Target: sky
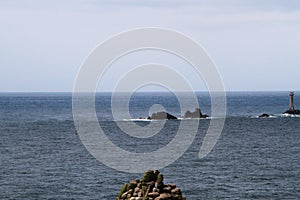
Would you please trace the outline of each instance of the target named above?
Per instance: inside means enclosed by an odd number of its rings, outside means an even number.
[[[218,68],[226,91],[300,91],[300,0],[212,0],[208,1],[178,0],[153,0],[149,1],[141,0],[62,0],[43,1],[33,0],[1,0],[0,5],[0,92],[72,92],[79,68],[93,49],[112,36],[128,30],[145,27],[157,27],[175,30],[188,36],[200,44],[207,52]],[[107,91],[112,90],[118,75],[122,76],[122,71],[118,69],[123,66],[131,66],[144,62],[161,62],[178,68],[187,65],[173,56],[157,52],[141,52],[123,59],[114,65],[104,80],[98,91]],[[195,76],[192,70],[184,70],[187,78],[195,90],[206,90],[205,83]]]

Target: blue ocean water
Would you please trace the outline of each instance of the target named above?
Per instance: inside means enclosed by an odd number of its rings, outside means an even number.
[[[288,108],[289,99],[288,92],[229,92],[227,96],[227,116],[221,137],[210,154],[203,159],[199,159],[198,155],[202,140],[209,125],[210,119],[200,120],[197,136],[188,150],[180,159],[160,171],[164,174],[166,183],[176,183],[182,190],[187,199],[300,199],[300,118],[280,115]],[[0,93],[0,199],[114,199],[122,185],[132,179],[141,178],[143,174],[131,174],[114,170],[97,161],[85,148],[79,138],[74,125],[72,111],[72,93]],[[96,108],[100,124],[110,139],[117,145],[129,151],[138,152],[153,151],[168,143],[174,137],[180,121],[168,121],[163,129],[157,136],[150,139],[134,139],[123,133],[117,126],[112,116],[110,107],[111,93],[101,93],[96,96]],[[179,103],[175,96],[169,93],[137,93],[132,96],[129,109],[132,118],[147,117],[149,113],[149,108],[154,104],[162,104],[168,112],[180,117]],[[196,93],[203,113],[210,114],[210,99],[208,93]],[[300,108],[300,92],[295,92],[295,106]],[[256,118],[263,113],[275,114],[273,118]],[[136,122],[143,127],[148,122]]]

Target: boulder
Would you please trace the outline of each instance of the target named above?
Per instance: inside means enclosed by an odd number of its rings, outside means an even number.
[[[159,173],[157,176],[157,178],[156,182],[158,183],[162,183],[163,181],[163,174]]]
[[[144,176],[142,182],[147,182],[156,181],[157,175],[156,176],[153,170],[147,170],[146,172],[145,170]]]

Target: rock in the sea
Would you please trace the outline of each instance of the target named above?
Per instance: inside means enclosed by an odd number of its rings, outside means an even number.
[[[296,115],[300,115],[300,110],[294,110],[296,109],[292,110],[288,110],[283,113],[284,114]]]
[[[261,118],[266,118],[270,117],[270,115],[266,113],[263,113],[263,114],[258,117]]]
[[[156,120],[175,120],[178,118],[166,112],[162,111],[161,112],[153,113],[151,116],[151,117],[146,118],[151,120],[153,119]]]
[[[186,111],[186,112],[184,116],[184,118],[206,118],[209,116],[205,114],[202,114],[201,110],[199,109],[201,108],[196,108],[194,112]]]
[[[116,200],[186,200],[186,199],[182,194],[181,190],[174,184],[164,184],[163,181],[163,175],[157,170],[147,170],[144,174],[144,176],[142,180],[133,180],[128,184],[124,184],[117,197]]]

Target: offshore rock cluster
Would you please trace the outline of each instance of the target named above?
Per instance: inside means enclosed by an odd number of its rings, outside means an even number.
[[[154,113],[146,119],[151,120],[165,120],[163,119],[172,120],[177,120],[178,118],[171,114],[167,112],[163,111],[155,113]],[[196,108],[195,111],[192,112],[188,110],[183,117],[184,118],[205,118],[210,117],[207,115],[202,113],[200,109],[201,108]]]
[[[181,190],[174,184],[164,184],[163,181],[163,175],[157,170],[147,170],[144,174],[144,176],[142,180],[131,180],[130,183],[125,183],[120,191],[116,200],[186,200],[186,199],[182,194]]]

